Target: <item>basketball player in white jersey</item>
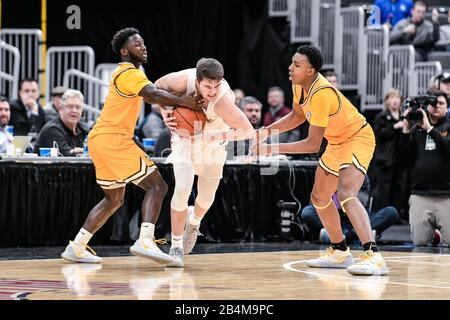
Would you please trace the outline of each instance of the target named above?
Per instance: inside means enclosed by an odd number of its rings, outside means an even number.
[[[171,153],[166,161],[173,164],[175,180],[175,188],[171,203],[171,217],[172,237],[170,255],[174,261],[167,266],[176,267],[184,267],[184,254],[189,254],[192,250],[199,234],[200,222],[212,204],[221,178],[226,156],[226,141],[249,139],[253,138],[254,134],[253,127],[243,112],[234,104],[235,96],[225,79],[223,79],[224,71],[220,62],[211,58],[203,58],[198,61],[195,69],[188,69],[166,75],[154,82],[158,88],[181,94],[199,94],[208,102],[203,109],[206,115],[207,120],[202,133],[194,138],[184,136],[176,127],[176,119],[168,109],[161,111],[165,122],[172,132]],[[198,175],[198,191],[193,212],[190,212],[187,221],[188,202],[194,179],[194,175]]]

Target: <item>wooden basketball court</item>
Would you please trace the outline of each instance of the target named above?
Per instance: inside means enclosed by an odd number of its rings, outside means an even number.
[[[72,264],[60,259],[22,260],[0,261],[0,299],[84,299],[206,299],[292,299],[296,300],[319,299],[450,299],[450,254],[383,252],[391,271],[389,276],[356,277],[348,274],[345,270],[331,269],[308,269],[302,261],[317,256],[318,250],[313,251],[204,254],[195,254],[185,257],[186,268],[181,269],[165,268],[151,261],[133,256],[104,258],[102,265]],[[361,252],[353,250],[354,257]]]

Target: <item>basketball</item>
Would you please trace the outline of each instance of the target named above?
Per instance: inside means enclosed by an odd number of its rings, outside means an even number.
[[[201,110],[193,110],[186,107],[178,106],[174,110],[173,114],[176,118],[177,124],[177,128],[190,134],[191,135],[199,134],[203,131],[206,121],[206,117],[205,113]]]

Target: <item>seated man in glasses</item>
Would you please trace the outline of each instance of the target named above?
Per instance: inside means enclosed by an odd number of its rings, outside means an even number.
[[[39,154],[39,149],[45,147],[52,147],[56,146],[61,154],[64,156],[78,156],[83,154],[83,145],[88,133],[88,129],[80,120],[83,110],[83,105],[84,97],[81,91],[69,89],[64,94],[62,97],[61,107],[59,111],[59,115],[54,119],[46,124],[41,131],[34,146],[34,152]]]

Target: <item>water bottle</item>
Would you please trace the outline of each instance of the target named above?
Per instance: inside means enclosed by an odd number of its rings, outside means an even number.
[[[89,156],[88,149],[88,138],[86,137],[83,144],[83,156],[85,156],[85,157]]]

